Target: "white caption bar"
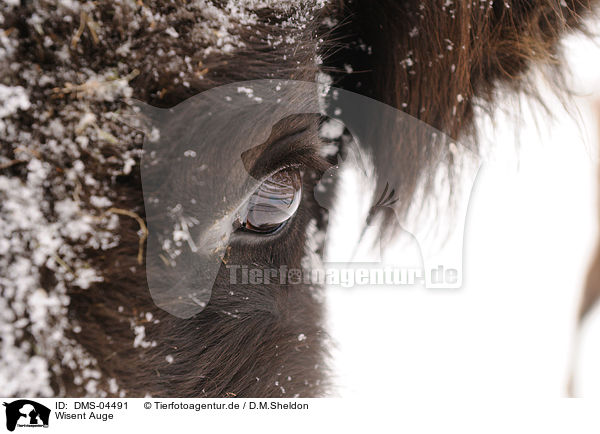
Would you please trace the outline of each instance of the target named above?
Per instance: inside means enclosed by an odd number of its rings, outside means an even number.
[[[264,433],[269,432],[304,433],[308,431],[353,433],[358,432],[465,433],[528,433],[536,432],[553,433],[600,433],[599,401],[577,399],[527,400],[496,400],[478,397],[471,400],[425,399],[399,398],[395,400],[373,397],[364,400],[330,399],[171,399],[152,398],[96,399],[0,398],[3,403],[0,432],[13,432],[21,434],[136,432],[143,433],[196,432],[225,432]]]

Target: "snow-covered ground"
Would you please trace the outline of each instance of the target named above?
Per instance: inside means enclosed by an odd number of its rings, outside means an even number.
[[[329,330],[336,343],[332,366],[336,375],[337,395],[345,397],[384,396],[432,396],[557,397],[566,396],[570,367],[575,364],[577,371],[575,394],[579,396],[600,396],[600,310],[583,331],[578,360],[573,363],[576,312],[585,276],[597,237],[597,184],[598,112],[594,111],[600,92],[600,38],[590,41],[579,37],[566,40],[567,56],[573,73],[572,86],[578,93],[569,115],[548,91],[548,102],[555,115],[554,121],[540,111],[535,119],[526,108],[519,124],[502,116],[493,129],[484,118],[482,139],[494,143],[494,153],[485,161],[472,194],[465,229],[464,258],[464,286],[457,290],[437,290],[418,288],[334,288],[328,288]],[[329,233],[334,251],[354,228],[338,226]],[[514,111],[514,102],[506,101],[500,108],[509,112]],[[520,150],[514,145],[517,133],[520,140]]]

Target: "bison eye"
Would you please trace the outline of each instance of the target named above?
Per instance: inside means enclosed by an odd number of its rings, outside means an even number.
[[[240,221],[243,230],[257,233],[266,234],[273,233],[283,226],[297,211],[301,199],[302,185],[302,177],[298,168],[286,168],[272,175],[262,183],[249,199],[245,214]]]

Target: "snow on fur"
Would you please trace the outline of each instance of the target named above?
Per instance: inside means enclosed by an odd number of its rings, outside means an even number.
[[[175,10],[155,8],[125,0],[116,0],[109,5],[123,22],[103,22],[99,2],[66,0],[32,0],[25,9],[18,1],[0,2],[0,351],[0,388],[5,396],[49,396],[70,393],[60,379],[64,372],[71,373],[79,394],[98,396],[125,394],[114,379],[102,377],[99,365],[77,342],[75,336],[87,330],[68,322],[69,288],[85,291],[90,285],[103,281],[102,270],[94,270],[84,259],[84,249],[109,249],[118,245],[119,216],[109,211],[115,200],[114,180],[118,175],[129,175],[139,160],[141,133],[123,120],[125,115],[132,115],[130,82],[141,72],[129,65],[136,64],[152,72],[155,63],[166,64],[177,74],[172,82],[186,84],[186,80],[202,77],[202,59],[212,54],[229,55],[245,46],[239,35],[240,29],[256,23],[261,10],[268,9],[278,14],[282,28],[303,28],[311,18],[311,13],[324,6],[323,0],[246,0],[215,3],[205,0],[187,2]],[[187,56],[153,46],[152,38],[136,44],[131,35],[148,28],[168,36],[179,45],[184,32],[190,47],[197,47],[197,51]],[[96,67],[81,56],[84,44],[100,48],[111,66]],[[132,347],[148,346],[143,328],[132,325]],[[264,35],[270,46],[293,42],[282,37],[274,38]],[[113,26],[122,25],[127,40],[116,40]],[[190,29],[177,28],[173,23],[186,21],[185,17],[194,19]],[[105,177],[97,180],[93,168],[102,165]],[[44,52],[39,58],[27,52],[32,46]],[[100,150],[104,144],[117,151],[108,156]],[[27,34],[19,34],[23,23],[27,26]]]
[[[0,29],[0,169],[0,335],[0,388],[5,396],[49,396],[66,393],[66,385],[52,386],[65,370],[72,371],[74,382],[88,394],[101,396],[104,392],[98,388],[101,375],[96,361],[83,350],[72,337],[81,328],[68,322],[67,313],[69,298],[66,294],[69,286],[85,290],[93,283],[102,280],[101,272],[93,269],[80,258],[84,248],[107,249],[119,241],[112,234],[118,226],[118,216],[104,213],[104,208],[112,202],[106,197],[108,187],[92,177],[80,159],[83,155],[95,157],[101,164],[104,157],[88,148],[92,142],[114,138],[107,123],[107,104],[129,96],[131,92],[126,79],[114,75],[113,71],[70,70],[66,68],[46,74],[34,64],[20,61],[17,55],[19,46],[18,32],[15,28]],[[49,9],[49,2],[40,2],[40,8],[26,20],[33,29],[43,36],[46,21],[56,20],[58,15],[64,15],[66,21],[73,20],[81,8],[90,10],[91,5],[59,0]],[[0,23],[8,23],[7,17],[18,12],[10,2],[0,5]],[[68,46],[56,46],[55,53],[66,65],[70,59]],[[72,93],[78,94],[66,104],[54,95]],[[94,193],[86,202],[80,195],[83,188]],[[53,45],[54,41],[45,35],[44,45]],[[112,391],[118,388],[110,381]]]

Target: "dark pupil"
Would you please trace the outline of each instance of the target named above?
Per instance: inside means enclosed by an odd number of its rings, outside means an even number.
[[[299,205],[301,194],[301,176],[298,169],[287,169],[276,173],[262,183],[261,185],[249,200],[248,211],[245,224],[246,229],[258,232],[271,232],[277,229],[290,218],[294,215]]]

